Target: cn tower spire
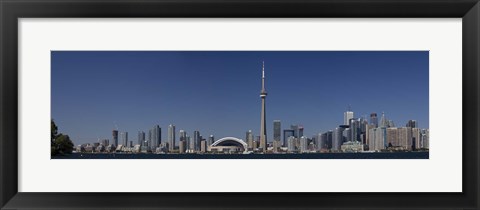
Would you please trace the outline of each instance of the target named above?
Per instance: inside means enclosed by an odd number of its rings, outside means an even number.
[[[264,62],[263,60],[262,65],[262,91],[265,91],[265,85],[264,87],[265,83],[264,85],[265,76],[264,63]]]
[[[262,78],[265,78],[264,69],[264,61],[262,61]]]
[[[267,93],[265,89],[265,71],[264,60],[262,63],[262,87],[260,95],[261,99],[262,106],[261,113],[261,120],[260,139],[260,147],[262,151],[267,151],[267,145],[266,126],[266,99]]]

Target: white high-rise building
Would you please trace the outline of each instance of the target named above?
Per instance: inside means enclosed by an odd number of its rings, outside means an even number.
[[[422,141],[421,141],[422,143],[421,148],[428,149],[429,149],[429,129],[422,129],[421,132],[421,137]]]
[[[248,150],[253,150],[254,146],[254,138],[253,134],[251,130],[250,130],[246,132],[246,139],[248,147]]]
[[[288,152],[296,152],[295,144],[296,138],[294,136],[290,136],[289,138],[288,136]]]
[[[380,128],[374,128],[370,129],[368,133],[369,145],[369,150],[372,151],[379,151],[383,149],[385,149],[386,137],[386,129],[384,126],[383,128],[379,127]]]
[[[308,138],[306,136],[302,136],[300,139],[300,152],[303,153],[308,152]]]
[[[375,150],[379,151],[385,149],[386,141],[386,128],[384,127],[380,128],[377,128],[375,132]]]
[[[344,112],[344,125],[349,125],[350,119],[354,118],[354,113],[350,110],[350,106],[346,112]]]

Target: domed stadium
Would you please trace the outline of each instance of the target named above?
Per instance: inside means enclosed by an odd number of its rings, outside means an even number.
[[[214,142],[210,147],[210,152],[227,153],[243,153],[243,152],[247,151],[247,145],[243,140],[233,137],[224,137]]]

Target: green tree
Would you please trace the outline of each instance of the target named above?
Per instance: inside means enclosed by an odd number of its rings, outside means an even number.
[[[51,141],[53,142],[56,137],[58,134],[58,128],[52,118],[51,123]]]
[[[52,118],[51,123],[51,155],[56,155],[57,153],[55,142],[55,138],[57,137],[58,133],[58,128]]]
[[[64,154],[68,154],[72,153],[74,146],[74,145],[69,136],[64,134],[58,133],[58,128],[52,118],[51,123],[51,155]]]
[[[59,134],[55,139],[55,143],[57,152],[57,154],[68,154],[72,153],[74,145],[73,144],[68,135]]]

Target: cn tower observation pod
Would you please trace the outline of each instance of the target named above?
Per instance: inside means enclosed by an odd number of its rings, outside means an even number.
[[[214,142],[210,147],[210,151],[214,152],[229,153],[242,153],[246,151],[247,151],[247,145],[243,140],[233,137],[224,137]]]

